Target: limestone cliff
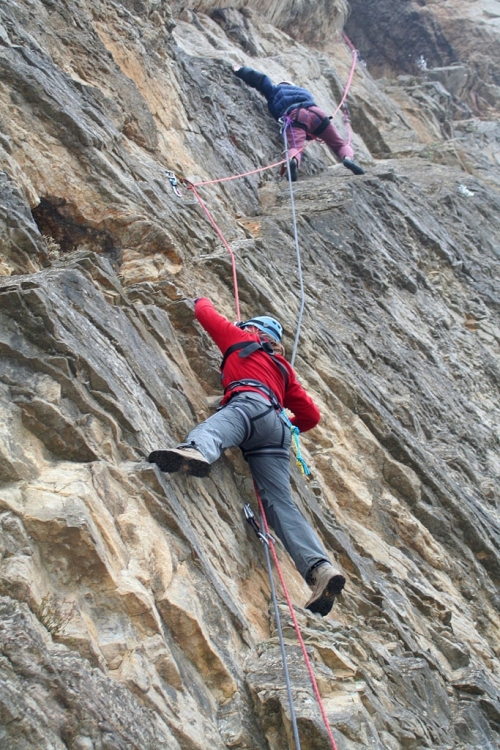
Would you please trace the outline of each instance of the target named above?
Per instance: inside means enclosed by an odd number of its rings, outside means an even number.
[[[218,353],[193,318],[192,298],[205,292],[227,316],[235,315],[230,258],[189,189],[172,190],[169,172],[195,182],[246,172],[281,159],[282,140],[262,98],[231,74],[233,64],[247,64],[311,89],[324,110],[337,108],[353,57],[341,34],[344,28],[361,55],[348,98],[355,152],[368,174],[355,178],[318,143],[309,145],[294,191],[307,301],[295,368],[322,410],[322,423],[301,441],[313,479],[292,471],[293,496],[349,579],[330,616],[323,620],[302,608],[309,591],[282,549],[279,554],[339,750],[494,750],[500,746],[500,392],[500,140],[499,3],[492,0],[380,0],[376,3],[338,0],[167,3],[163,0],[20,0],[0,4],[0,741],[1,750],[184,750],[294,747],[262,547],[242,518],[242,503],[255,503],[248,471],[237,449],[228,451],[207,480],[163,474],[144,460],[150,450],[179,442],[219,394]],[[199,189],[237,257],[242,316],[269,312],[283,321],[288,352],[293,344],[300,301],[288,186],[273,170]],[[303,750],[330,748],[285,607],[282,611]]]

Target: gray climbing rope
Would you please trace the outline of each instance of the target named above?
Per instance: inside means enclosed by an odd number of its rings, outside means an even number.
[[[286,119],[283,121],[282,132],[285,148],[287,174],[289,183],[292,218],[297,261],[300,290],[300,306],[295,338],[290,362],[293,368],[298,345],[305,302],[305,298],[300,249],[299,243],[293,189],[291,177],[290,163],[286,133],[287,127],[291,127]]]
[[[301,750],[300,740],[294,704],[288,667],[283,633],[278,606],[270,556],[268,535],[262,531],[249,504],[245,504],[243,509],[246,519],[252,527],[260,540],[264,548],[267,568],[270,584],[273,605],[280,646],[282,661],[290,712],[292,726],[296,750]]]

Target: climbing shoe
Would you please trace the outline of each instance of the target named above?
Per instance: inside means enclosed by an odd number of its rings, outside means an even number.
[[[325,562],[314,569],[310,575],[310,584],[313,589],[312,594],[305,607],[314,613],[318,613],[324,617],[331,611],[335,598],[343,590],[345,583],[345,577],[329,563]]]
[[[294,156],[290,161],[289,163],[290,167],[290,177],[292,182],[293,182],[297,181],[298,175],[298,164],[297,160]]]
[[[210,471],[210,464],[205,458],[200,451],[193,447],[187,447],[181,446],[177,448],[166,450],[158,450],[151,452],[146,460],[150,463],[154,463],[159,467],[161,471],[168,473],[173,473],[182,469],[186,470],[189,475],[197,477],[207,477]]]
[[[343,161],[343,165],[348,169],[356,175],[361,175],[365,174],[365,170],[352,159],[348,158],[349,157],[344,157]]]

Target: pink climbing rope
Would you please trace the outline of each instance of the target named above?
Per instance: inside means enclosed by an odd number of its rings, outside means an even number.
[[[266,535],[280,581],[289,609],[292,619],[295,631],[300,645],[316,698],[328,736],[332,750],[338,750],[328,720],[311,663],[307,651],[293,607],[292,603],[284,578],[274,545],[272,538],[269,534],[269,529],[261,497],[254,482],[254,484],[260,512]]]
[[[239,174],[202,182],[192,183],[195,187],[213,184],[236,179],[258,173],[281,165],[285,163],[287,159],[285,159],[278,162],[259,168],[243,173]]]
[[[351,68],[346,86],[341,101],[332,115],[332,120],[341,108],[346,99],[353,79],[357,61],[357,51],[344,33],[344,38],[348,44],[351,49],[353,54],[353,58]]]
[[[232,272],[234,288],[235,301],[235,305],[237,320],[241,320],[237,277],[236,266],[236,261],[234,253],[225,238],[203,201],[196,190],[195,185],[186,182],[187,187],[192,191],[220,239],[231,256]]]
[[[342,34],[343,38],[348,46],[350,47],[351,51],[355,52],[356,50],[355,46],[353,44],[344,31]]]
[[[188,190],[192,191],[200,205],[223,244],[231,256],[232,272],[234,288],[236,316],[238,321],[241,321],[239,298],[235,255],[220,229],[210,213],[206,205],[195,188],[198,187],[236,179],[264,171],[286,163],[286,159],[275,163],[243,173],[213,180],[192,183],[185,179],[180,180]]]

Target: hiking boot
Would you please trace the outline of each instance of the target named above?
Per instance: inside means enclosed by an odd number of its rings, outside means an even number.
[[[181,446],[174,449],[154,451],[148,455],[147,461],[151,463],[155,463],[163,472],[172,473],[185,469],[189,475],[197,477],[207,477],[210,471],[210,464],[205,458],[200,451],[193,447],[187,447]]]
[[[298,175],[298,164],[297,160],[294,156],[290,161],[289,163],[290,169],[290,177],[292,182],[293,182],[297,181]]]
[[[318,613],[324,617],[331,611],[336,596],[341,593],[345,584],[345,577],[329,563],[325,562],[314,569],[310,575],[311,585],[313,589],[312,595],[305,605],[305,607],[314,613]]]
[[[365,174],[365,170],[352,159],[345,156],[343,160],[343,165],[348,169],[356,175],[361,175]]]

